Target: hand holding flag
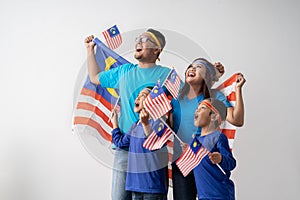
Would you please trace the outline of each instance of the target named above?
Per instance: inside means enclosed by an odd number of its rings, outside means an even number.
[[[219,164],[222,160],[222,155],[218,152],[212,152],[214,153],[210,153],[208,154],[209,158],[213,164]]]

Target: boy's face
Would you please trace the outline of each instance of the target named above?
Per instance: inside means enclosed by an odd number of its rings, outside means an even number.
[[[209,125],[211,121],[211,110],[205,105],[200,103],[195,112],[194,117],[194,125],[197,127],[204,127]]]
[[[146,98],[150,92],[148,91],[150,90],[144,89],[139,93],[139,94],[137,98],[135,99],[134,106],[134,112],[139,113],[140,113],[140,111],[144,108],[143,103],[143,102]]]

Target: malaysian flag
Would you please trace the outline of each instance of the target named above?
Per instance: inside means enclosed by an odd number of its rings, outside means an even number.
[[[170,72],[164,84],[174,98],[177,98],[179,93],[181,80],[180,79],[180,78],[176,72],[174,68],[170,71]]]
[[[194,138],[191,143],[185,150],[176,162],[176,164],[182,173],[185,178],[201,161],[209,152],[209,150],[201,144],[197,137],[194,137]]]
[[[168,140],[172,134],[176,134],[160,119],[158,119],[158,121],[153,128],[153,131],[144,142],[143,145],[143,147],[147,149],[152,150],[160,149]]]
[[[233,75],[217,87],[217,89],[221,91],[226,97],[228,101],[233,105],[231,106],[235,106],[236,98],[235,88],[238,74],[233,74]],[[230,148],[232,151],[233,145],[233,144],[237,127],[231,124],[227,121],[224,121],[220,126],[221,132],[222,132],[227,136],[229,143]]]
[[[167,113],[172,108],[170,102],[171,102],[167,97],[162,88],[160,85],[159,80],[158,82],[144,101],[143,103],[145,108],[149,113],[154,120],[156,120],[158,119]]]
[[[111,137],[112,125],[109,119],[111,115],[114,108],[118,108],[118,92],[111,88],[102,88],[101,85],[92,84],[88,76],[77,100],[77,105],[74,111],[73,115],[73,119],[74,129],[77,128],[81,130],[87,131],[86,127],[90,127],[100,135],[101,141],[107,144],[111,142]],[[96,55],[96,60],[99,67],[101,71],[109,70],[110,68],[114,68],[129,62],[114,52],[106,46],[97,38],[95,38],[94,41],[97,46]]]
[[[105,31],[102,32],[104,36],[108,46],[110,49],[114,49],[118,48],[121,44],[122,42],[122,38],[120,33],[116,25],[114,25],[114,26],[110,28]]]

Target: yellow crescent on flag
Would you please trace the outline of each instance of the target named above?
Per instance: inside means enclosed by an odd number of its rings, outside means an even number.
[[[112,65],[116,62],[116,60],[110,56],[106,58],[105,61],[106,64],[105,71],[109,70]],[[119,97],[119,96],[115,90],[116,89],[111,88],[107,88],[107,91],[113,96],[117,98]]]
[[[160,123],[159,124],[159,125],[157,129],[158,133],[159,132],[163,129],[164,125],[162,122]]]

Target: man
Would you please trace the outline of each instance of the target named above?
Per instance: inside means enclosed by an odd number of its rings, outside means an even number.
[[[169,73],[171,69],[155,64],[166,43],[165,38],[159,31],[153,29],[149,29],[136,38],[134,58],[138,61],[138,64],[132,64],[130,63],[122,65],[116,68],[101,72],[96,62],[94,50],[95,45],[93,41],[94,36],[87,37],[84,42],[87,49],[87,57],[88,71],[91,82],[95,84],[101,84],[102,87],[115,88],[119,89],[119,93],[121,101],[121,113],[119,121],[119,127],[122,133],[128,132],[131,126],[139,120],[138,115],[134,111],[134,99],[138,96],[139,92],[147,86],[154,86],[157,80],[164,81]],[[131,193],[125,190],[126,171],[127,167],[128,149],[116,148],[114,163],[112,182],[112,200],[124,200],[131,199]]]

